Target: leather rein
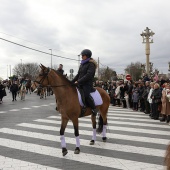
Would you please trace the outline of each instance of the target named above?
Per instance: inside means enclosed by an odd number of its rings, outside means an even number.
[[[67,84],[59,85],[51,86],[49,83],[48,75],[50,71],[49,67],[47,70],[48,71],[44,71],[43,69],[43,73],[42,73],[38,75],[42,77],[39,81],[35,80],[34,82],[38,83],[38,84],[42,85],[45,79],[47,78],[48,84],[47,86],[42,86],[45,87],[57,87],[70,86]]]

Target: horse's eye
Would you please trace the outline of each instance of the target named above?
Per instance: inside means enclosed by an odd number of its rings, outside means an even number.
[[[39,74],[39,76],[43,76],[43,74]]]

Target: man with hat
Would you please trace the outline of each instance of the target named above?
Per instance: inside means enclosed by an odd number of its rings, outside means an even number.
[[[78,71],[78,73],[72,81],[73,83],[78,84],[79,88],[83,89],[85,100],[87,104],[92,110],[93,117],[94,116],[96,116],[97,112],[97,110],[93,99],[90,94],[92,92],[94,92],[93,84],[95,73],[97,67],[97,63],[92,57],[91,59],[92,53],[89,49],[84,49],[81,53],[82,59],[80,67]]]

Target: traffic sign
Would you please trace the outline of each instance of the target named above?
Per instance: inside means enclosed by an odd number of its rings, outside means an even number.
[[[131,80],[131,75],[129,74],[127,74],[126,77],[127,80]]]

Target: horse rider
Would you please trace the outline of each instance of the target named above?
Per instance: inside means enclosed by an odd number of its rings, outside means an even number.
[[[59,72],[63,75],[64,73],[63,66],[64,65],[60,64],[58,69],[56,70]]]
[[[85,101],[87,104],[92,110],[92,115],[95,116],[97,115],[97,110],[93,99],[90,94],[90,93],[95,91],[94,87],[93,89],[93,84],[95,73],[97,67],[97,63],[92,57],[91,59],[92,53],[89,49],[84,49],[81,53],[82,59],[80,67],[78,71],[78,73],[72,81],[74,84],[78,85],[79,88],[83,90],[85,99]]]

